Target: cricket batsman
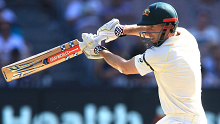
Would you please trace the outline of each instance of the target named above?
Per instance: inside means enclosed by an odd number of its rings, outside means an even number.
[[[114,40],[121,36],[132,35],[140,36],[142,42],[146,47],[146,51],[142,54],[134,56],[131,60],[126,60],[119,56],[112,53],[106,48],[97,44],[93,39],[98,36],[95,35],[84,33],[82,37],[87,46],[84,50],[84,52],[89,59],[96,59],[103,58],[110,65],[124,74],[139,74],[143,76],[150,72],[154,72],[158,87],[159,97],[162,108],[166,116],[156,123],[159,124],[207,124],[207,121],[201,100],[201,74],[200,53],[197,42],[193,35],[183,28],[178,26],[179,21],[176,10],[169,4],[162,2],[157,2],[148,6],[143,12],[142,19],[138,24],[130,25],[121,25],[118,19],[113,19],[98,29],[97,34],[104,36],[108,39],[105,40],[106,43]]]

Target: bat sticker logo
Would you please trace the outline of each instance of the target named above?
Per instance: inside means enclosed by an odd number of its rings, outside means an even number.
[[[40,68],[44,66],[43,65],[35,68],[32,68],[32,69],[20,72],[13,75],[12,79],[15,79],[20,78],[29,74],[30,74]]]
[[[69,41],[70,48],[71,47],[73,47],[74,46],[73,41]]]
[[[63,44],[60,46],[62,51],[64,51],[66,49],[64,44]]]
[[[19,73],[13,74],[12,80],[13,79],[20,78],[22,74],[20,71]]]
[[[23,70],[33,66],[41,62],[41,60],[37,60],[32,62],[19,65],[11,66],[13,67],[8,68],[11,72],[15,72]]]
[[[76,56],[79,54],[77,53],[72,54],[75,56]]]
[[[4,70],[3,73],[3,74],[6,80],[7,80],[7,77]]]
[[[73,47],[58,53],[48,58],[48,62],[50,63],[54,62],[63,58],[65,58],[70,55],[78,52],[81,50],[78,44],[77,46],[75,46]]]

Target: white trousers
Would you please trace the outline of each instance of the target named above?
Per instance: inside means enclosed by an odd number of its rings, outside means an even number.
[[[207,124],[207,120],[205,116],[189,115],[182,114],[178,114],[176,115],[167,115],[157,122],[156,124]]]

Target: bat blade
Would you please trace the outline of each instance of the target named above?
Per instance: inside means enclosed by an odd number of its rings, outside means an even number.
[[[81,47],[78,40],[74,40],[56,47],[46,51],[27,58],[11,64],[6,66],[2,67],[2,72],[6,81],[9,82],[13,80],[19,79],[38,72],[46,69],[60,63],[65,61],[78,55],[82,54],[83,46],[82,44]]]

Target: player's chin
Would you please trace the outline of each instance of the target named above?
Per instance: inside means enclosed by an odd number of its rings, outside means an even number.
[[[154,44],[155,43],[157,42],[156,38],[151,38],[151,40]]]

